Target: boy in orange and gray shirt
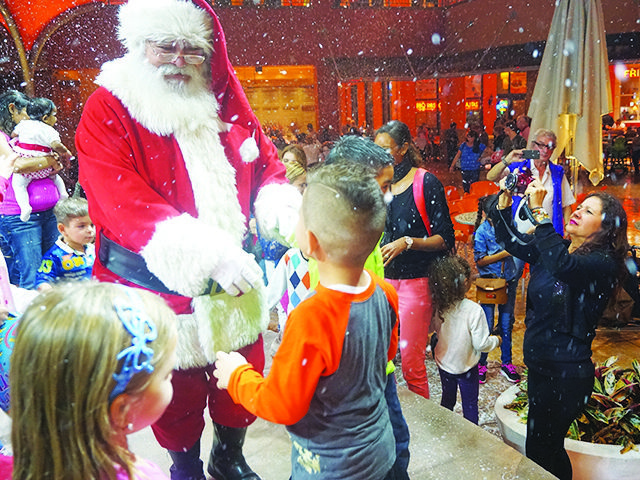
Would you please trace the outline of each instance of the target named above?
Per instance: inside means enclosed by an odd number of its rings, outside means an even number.
[[[218,352],[215,373],[220,388],[228,388],[231,398],[254,414],[272,422],[286,424],[292,440],[292,480],[329,478],[382,480],[392,477],[390,471],[395,459],[395,444],[384,395],[387,362],[394,357],[397,349],[397,294],[390,285],[363,268],[365,261],[376,245],[384,227],[386,211],[381,190],[369,170],[354,164],[337,163],[323,166],[309,175],[296,237],[303,254],[317,260],[320,282],[316,291],[291,312],[277,353],[268,376],[264,378],[238,353]]]

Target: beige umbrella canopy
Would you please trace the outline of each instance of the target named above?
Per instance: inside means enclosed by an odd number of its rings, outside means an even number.
[[[601,4],[599,0],[558,0],[544,52],[528,115],[532,118],[531,133],[540,128],[552,129],[558,136],[558,147],[554,153],[554,159],[565,150],[566,157],[573,157],[589,171],[589,178],[594,185],[598,184],[604,176],[601,134],[601,117],[612,110],[605,34]]]

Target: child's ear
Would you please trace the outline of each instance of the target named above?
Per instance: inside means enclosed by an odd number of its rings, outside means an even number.
[[[316,235],[312,231],[306,230],[307,239],[308,251],[306,256],[311,257],[319,261],[324,261],[326,258],[326,254],[319,241]]]
[[[109,408],[109,417],[112,425],[118,430],[126,430],[130,422],[129,415],[132,397],[126,393],[122,393],[113,400]]]
[[[62,223],[58,223],[57,226],[57,228],[60,234],[63,235],[64,235],[65,231],[65,225]]]

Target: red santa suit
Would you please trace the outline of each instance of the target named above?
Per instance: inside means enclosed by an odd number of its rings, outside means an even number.
[[[162,447],[175,451],[191,447],[200,437],[204,423],[202,416],[209,395],[209,406],[213,421],[230,427],[245,427],[255,418],[230,400],[226,392],[218,390],[208,378],[217,350],[238,350],[247,355],[261,369],[264,363],[261,334],[268,322],[264,288],[256,288],[241,296],[233,297],[224,292],[213,295],[205,294],[215,268],[226,256],[236,254],[241,247],[252,205],[262,187],[265,194],[279,188],[295,190],[286,184],[285,170],[272,143],[262,132],[228,60],[224,36],[217,18],[208,4],[201,0],[193,1],[212,17],[212,31],[195,32],[213,41],[210,90],[182,121],[176,121],[174,114],[181,106],[157,97],[157,92],[149,88],[139,76],[142,62],[135,35],[144,35],[121,14],[119,35],[130,53],[104,65],[96,81],[101,86],[87,101],[75,136],[79,162],[79,180],[87,195],[90,216],[97,228],[97,245],[100,252],[101,235],[142,256],[149,270],[176,294],[161,294],[178,315],[178,369],[174,375],[174,398],[166,413],[153,429]],[[164,32],[189,41],[197,19],[186,19],[183,23],[160,26],[174,30]],[[98,280],[133,284],[114,273],[97,257],[93,271]]]

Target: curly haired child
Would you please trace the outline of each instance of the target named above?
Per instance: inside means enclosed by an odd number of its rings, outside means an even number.
[[[478,365],[481,352],[488,352],[500,345],[500,337],[490,335],[483,309],[476,303],[464,297],[471,284],[471,269],[467,261],[458,256],[447,256],[435,261],[430,268],[429,284],[434,304],[436,307],[433,321],[438,340],[433,354],[440,374],[442,388],[441,405],[451,410],[455,407],[458,386],[461,394],[463,417],[478,425],[478,396],[479,392]]]

